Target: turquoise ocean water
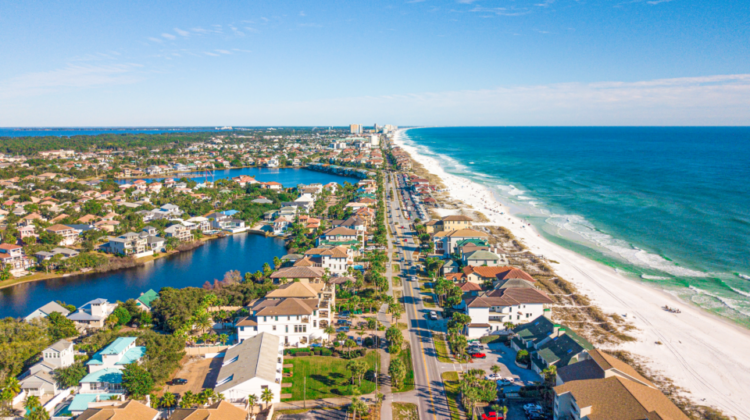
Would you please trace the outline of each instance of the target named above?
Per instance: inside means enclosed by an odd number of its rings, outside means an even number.
[[[490,187],[502,203],[508,205],[516,215],[524,218],[549,240],[615,268],[623,274],[656,284],[701,307],[750,327],[750,128],[618,127],[597,128],[553,127],[462,127],[410,129],[403,134],[404,143],[417,148],[419,153],[437,159],[447,172]]]

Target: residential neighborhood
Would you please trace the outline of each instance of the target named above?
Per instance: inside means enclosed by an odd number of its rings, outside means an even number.
[[[594,309],[581,313],[568,286],[557,279],[545,259],[530,252],[500,228],[486,224],[478,212],[465,211],[448,202],[438,180],[430,179],[393,140],[397,127],[387,125],[366,131],[354,124],[348,130],[309,132],[269,129],[197,136],[155,147],[89,148],[4,155],[5,171],[18,173],[1,180],[3,230],[0,257],[4,274],[0,286],[80,276],[85,279],[142,267],[144,274],[172,261],[187,265],[193,252],[233,245],[227,238],[254,238],[281,243],[285,253],[257,262],[258,270],[215,273],[216,278],[195,279],[185,272],[168,287],[150,287],[148,273],[138,278],[138,291],[123,292],[116,286],[97,297],[81,286],[73,302],[57,299],[39,302],[24,313],[3,319],[5,331],[16,331],[8,363],[0,362],[1,415],[91,419],[292,419],[324,409],[338,418],[429,419],[689,419],[679,406],[625,357],[607,345],[627,335],[626,321],[602,321]],[[315,174],[335,175],[339,181],[280,183],[271,180],[276,171],[296,171],[300,180]],[[257,245],[244,250],[241,258],[252,259],[260,253]],[[250,168],[258,171],[258,177],[239,173]],[[222,251],[209,255],[218,266]]]

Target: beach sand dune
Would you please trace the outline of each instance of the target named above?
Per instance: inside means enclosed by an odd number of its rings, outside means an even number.
[[[572,282],[606,313],[627,314],[627,319],[638,328],[637,341],[622,344],[619,348],[645,358],[647,367],[673,380],[675,384],[689,392],[687,396],[699,405],[714,406],[739,419],[750,419],[750,331],[683,301],[666,291],[624,276],[612,269],[548,241],[520,219],[507,214],[507,208],[497,201],[488,188],[445,172],[436,160],[419,154],[416,149],[405,144],[397,134],[395,142],[432,173],[442,179],[453,199],[460,200],[477,211],[483,212],[490,220],[489,224],[502,226],[508,229],[534,253],[560,263],[553,266],[558,275]],[[661,308],[665,305],[680,308],[681,314],[669,313]]]

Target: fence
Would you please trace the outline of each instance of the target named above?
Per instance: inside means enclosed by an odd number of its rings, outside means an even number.
[[[187,356],[202,356],[213,353],[220,353],[224,351],[231,346],[224,345],[226,346],[216,346],[194,347],[186,347],[185,350]]]

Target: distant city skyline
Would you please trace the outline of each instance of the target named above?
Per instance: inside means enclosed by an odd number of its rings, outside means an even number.
[[[510,125],[750,125],[750,30],[746,21],[750,13],[750,1],[639,0],[587,2],[571,0],[423,0],[371,2],[145,2],[131,1],[55,3],[34,0],[0,7],[0,127],[67,126],[347,126],[366,121],[415,126]]]

